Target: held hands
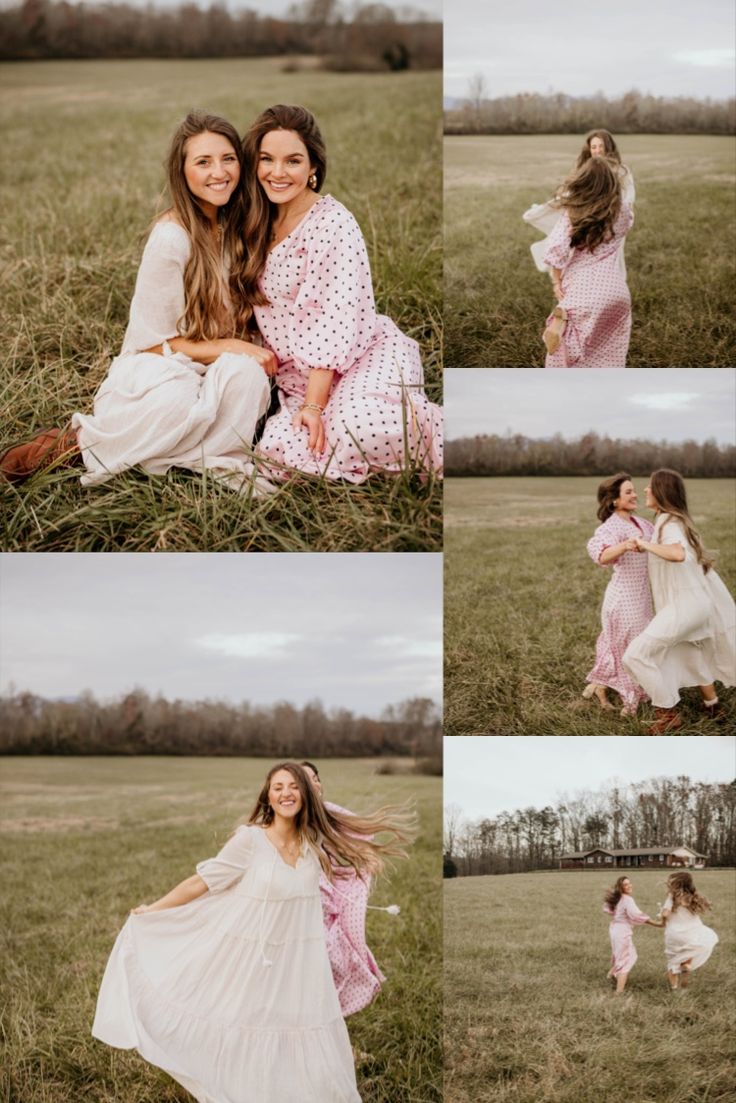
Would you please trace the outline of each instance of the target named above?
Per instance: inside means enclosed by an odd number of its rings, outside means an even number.
[[[309,451],[319,454],[323,453],[325,448],[325,433],[321,413],[315,409],[306,409],[302,408],[292,417],[292,427],[297,430],[302,426],[309,431],[308,444]]]
[[[222,352],[229,352],[248,356],[256,360],[268,377],[272,377],[276,375],[278,368],[278,362],[274,354],[271,350],[253,343],[235,338],[221,339],[218,343],[222,348]]]
[[[647,552],[647,542],[639,537],[636,537],[632,538],[637,550],[640,552]]]

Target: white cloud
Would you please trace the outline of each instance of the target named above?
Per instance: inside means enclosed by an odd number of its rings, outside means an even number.
[[[301,640],[302,636],[296,634],[273,632],[226,634],[211,634],[198,638],[195,642],[206,649],[218,652],[228,657],[247,658],[265,658],[282,657],[286,655],[290,646]]]
[[[650,409],[667,410],[680,410],[689,406],[701,396],[696,392],[664,392],[660,394],[642,394],[629,396],[629,401],[637,405],[645,406]]]
[[[675,61],[698,66],[717,67],[731,66],[736,58],[736,50],[727,48],[716,48],[714,49],[692,50],[679,51],[673,55]]]
[[[398,657],[406,657],[433,658],[442,656],[442,642],[441,638],[424,640],[397,635],[377,637],[375,641],[379,646],[392,650]]]

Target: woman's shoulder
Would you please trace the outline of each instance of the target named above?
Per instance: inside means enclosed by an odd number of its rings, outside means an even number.
[[[310,236],[322,238],[326,236],[333,237],[345,236],[356,233],[361,236],[360,228],[353,214],[339,201],[329,194],[319,198],[312,210],[311,217],[307,220]]]
[[[148,236],[147,245],[166,247],[187,255],[191,248],[189,235],[172,211],[166,211],[155,221]]]

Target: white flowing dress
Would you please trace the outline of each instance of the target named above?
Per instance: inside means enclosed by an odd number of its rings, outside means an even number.
[[[267,377],[254,358],[239,354],[225,353],[207,367],[180,353],[173,353],[166,342],[179,335],[179,324],[184,312],[184,273],[191,249],[188,233],[177,223],[166,219],[156,222],[146,244],[137,277],[129,321],[120,355],[113,360],[107,375],[95,396],[92,415],[74,413],[71,426],[79,430],[78,438],[86,470],[80,479],[83,485],[97,485],[134,465],[155,476],[177,467],[198,471],[209,469],[235,489],[246,487],[254,472],[246,453],[253,440],[256,424],[268,407],[270,389]],[[143,351],[162,344],[164,355]]]
[[[672,708],[679,702],[679,688],[710,684],[717,680],[727,686],[736,685],[736,609],[728,590],[714,569],[705,574],[699,564],[680,521],[666,514],[660,514],[655,524],[653,542],[665,545],[681,544],[686,558],[681,562],[670,562],[648,552],[649,575],[656,615],[643,632],[630,643],[623,656],[622,663],[658,708]]]
[[[101,985],[92,1035],[114,1047],[136,1049],[146,1060],[166,1071],[201,1103],[360,1103],[349,1039],[332,978],[325,942],[319,891],[320,863],[306,845],[294,868],[286,863],[260,826],[241,826],[216,857],[198,864],[197,871],[207,884],[209,892],[187,905],[129,917],[115,943]]]
[[[672,910],[673,902],[670,894],[665,902],[663,911],[670,910],[671,914],[667,918],[665,928],[665,952],[667,959],[667,971],[679,975],[683,963],[691,960],[691,970],[701,966],[707,961],[719,939],[715,931],[703,923],[700,915],[691,913],[685,906],[680,906]]]
[[[554,229],[562,213],[562,208],[555,206],[551,200],[541,204],[534,204],[522,215],[522,219],[545,235],[544,239],[532,243],[530,249],[535,265],[539,271],[546,272],[550,270],[544,259],[549,247],[548,238]],[[636,194],[632,172],[622,165],[620,174],[622,200],[633,209]],[[616,254],[616,263],[625,280],[626,270],[623,245]]]

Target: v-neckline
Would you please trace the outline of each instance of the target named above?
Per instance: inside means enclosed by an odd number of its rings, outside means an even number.
[[[283,865],[290,869],[296,870],[299,862],[304,856],[304,852],[303,844],[301,846],[294,865],[286,861],[276,845],[271,840],[268,836],[265,828],[261,828],[264,837],[269,846],[274,852],[280,860]]]
[[[301,228],[316,208],[325,200],[330,198],[329,194],[325,194],[320,196],[307,210],[293,229],[287,234],[276,244],[268,250],[267,257],[271,256]]]

